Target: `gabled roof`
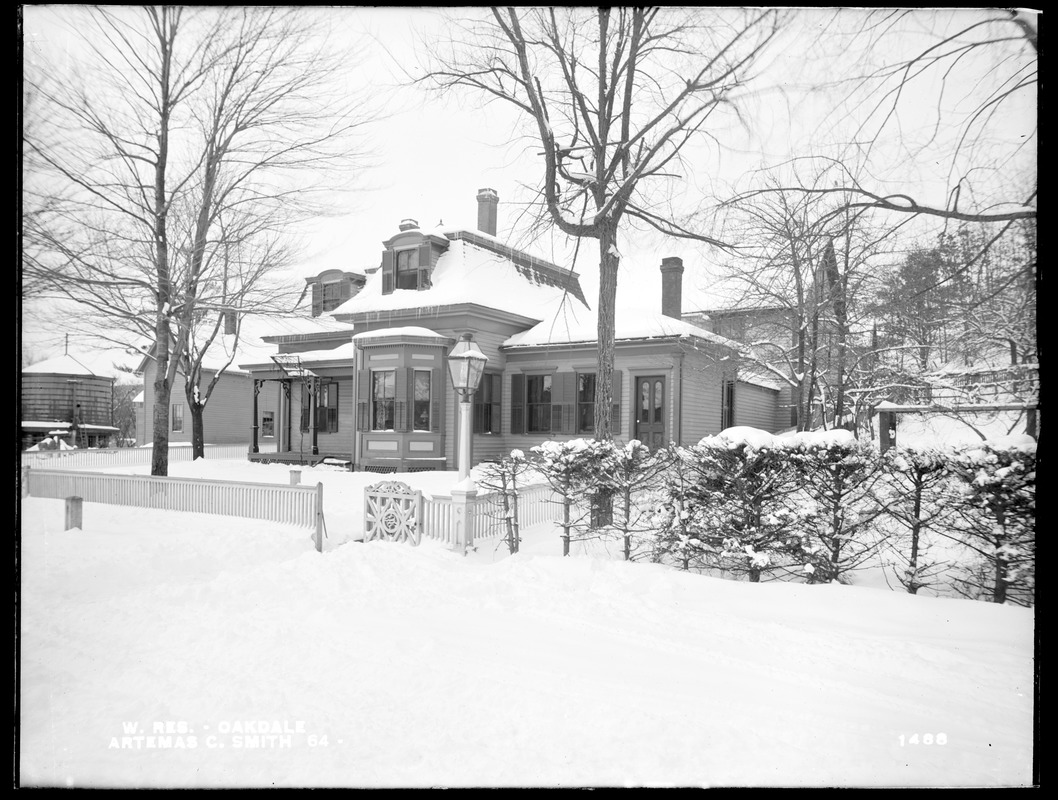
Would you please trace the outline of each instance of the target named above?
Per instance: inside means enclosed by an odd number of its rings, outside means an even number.
[[[555,302],[564,296],[570,297],[580,307],[587,308],[577,274],[508,246],[491,236],[478,232],[438,228],[426,234],[443,234],[448,241],[447,249],[438,258],[432,269],[430,288],[418,290],[396,289],[390,294],[382,294],[382,272],[375,271],[368,275],[365,288],[330,314],[339,319],[366,312],[415,310],[469,303],[533,319],[543,319],[541,308],[553,307]]]
[[[629,308],[618,308],[615,317],[615,340],[620,341],[637,341],[655,339],[690,338],[703,340],[738,351],[738,343],[694,325],[662,314],[657,310]],[[597,341],[597,315],[595,311],[564,302],[557,311],[551,313],[547,319],[526,331],[515,334],[504,342],[504,348],[545,346],[549,345],[591,343]]]

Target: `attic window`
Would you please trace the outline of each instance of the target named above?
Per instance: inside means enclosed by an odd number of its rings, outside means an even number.
[[[418,265],[417,250],[408,249],[397,252],[396,259],[395,288],[415,290],[419,288]]]
[[[423,290],[431,288],[431,268],[432,264],[431,247],[430,243],[422,243],[415,247],[384,251],[382,267],[382,294],[389,294],[396,290]]]

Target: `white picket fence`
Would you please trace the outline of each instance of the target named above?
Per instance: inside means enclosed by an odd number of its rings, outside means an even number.
[[[455,523],[452,497],[443,495],[424,496],[423,507],[423,536],[451,545],[455,545]],[[560,508],[552,502],[553,492],[547,485],[533,485],[518,490],[518,521],[521,528],[553,519],[561,514]],[[503,514],[502,497],[497,494],[487,494],[475,498],[468,504],[474,519],[473,540],[481,540],[506,535],[506,526]]]
[[[314,528],[317,532],[317,550],[323,522],[323,504],[322,483],[315,486],[293,486],[180,478],[94,473],[77,470],[49,470],[29,468],[23,470],[24,489],[33,497],[60,499],[77,496],[85,501],[165,510],[241,517]]]
[[[82,449],[30,452],[22,451],[21,456],[21,465],[35,468],[56,469],[98,469],[149,466],[152,458],[152,447],[136,447],[134,448]],[[249,448],[249,444],[228,444],[224,445],[208,445],[204,447],[205,459],[246,459]],[[168,448],[169,463],[192,462],[193,447],[174,447]]]

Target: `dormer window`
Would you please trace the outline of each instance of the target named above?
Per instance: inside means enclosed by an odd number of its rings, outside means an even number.
[[[406,289],[415,290],[419,288],[418,261],[418,249],[407,249],[396,252],[396,266],[395,281],[397,289]]]
[[[423,290],[431,288],[432,244],[422,241],[423,236],[416,231],[403,234],[406,239],[414,235],[415,247],[397,247],[383,252],[382,271],[382,294],[389,294],[396,290]]]

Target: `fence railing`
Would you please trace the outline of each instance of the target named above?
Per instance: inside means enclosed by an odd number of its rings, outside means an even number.
[[[113,475],[74,470],[47,470],[30,468],[23,470],[24,489],[30,496],[59,499],[75,496],[85,501],[146,508],[241,517],[314,528],[317,533],[317,550],[321,547],[323,516],[322,483],[315,486],[293,486],[135,475]]]
[[[436,495],[424,497],[423,506],[423,536],[451,545],[456,545],[455,507],[451,496]],[[501,495],[489,493],[475,498],[468,503],[469,513],[473,515],[473,539],[478,540],[507,535]],[[552,501],[552,490],[547,485],[533,485],[518,490],[518,521],[521,528],[546,521],[557,515]]]
[[[54,469],[92,469],[121,468],[151,465],[152,449],[148,447],[127,448],[85,449],[21,452],[21,465],[37,468]],[[205,459],[245,459],[249,449],[249,444],[225,444],[221,445],[208,445],[204,447]],[[193,448],[188,445],[168,448],[169,463],[192,462]]]

